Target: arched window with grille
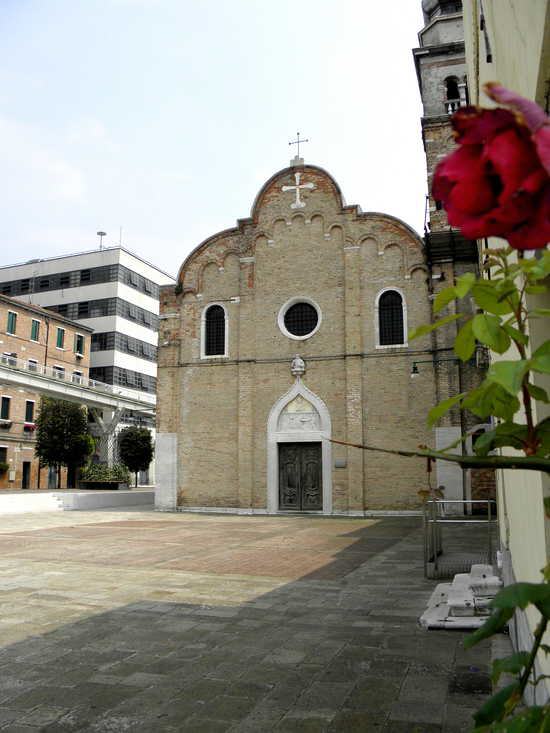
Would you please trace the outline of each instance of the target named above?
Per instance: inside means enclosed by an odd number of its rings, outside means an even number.
[[[378,341],[377,346],[381,347],[388,346],[402,346],[406,345],[406,310],[403,296],[400,292],[394,289],[386,289],[378,295],[376,307],[377,321]]]
[[[220,304],[209,304],[203,311],[202,323],[201,356],[204,358],[218,356],[227,356],[227,315],[225,307]]]

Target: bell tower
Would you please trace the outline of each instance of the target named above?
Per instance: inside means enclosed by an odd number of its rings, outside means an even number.
[[[423,108],[421,121],[422,137],[426,158],[427,177],[429,194],[426,198],[424,233],[425,251],[429,272],[429,285],[432,297],[446,287],[453,284],[456,278],[466,272],[479,272],[479,257],[477,243],[464,238],[460,232],[449,225],[446,213],[431,194],[433,176],[436,166],[455,146],[450,116],[459,108],[469,103],[467,85],[462,0],[422,0],[424,26],[418,34],[419,46],[412,50]],[[486,367],[483,350],[478,351],[475,359],[463,364],[454,356],[453,345],[459,327],[455,321],[432,333],[432,354],[437,402],[479,385]],[[475,471],[468,474],[437,461],[436,466],[437,484],[445,487],[445,499],[481,498],[494,490],[494,476]],[[474,427],[473,417],[453,408],[439,423],[435,430],[435,443],[437,448],[443,448]],[[471,306],[463,301],[455,301],[447,307],[449,314],[459,309],[469,312]],[[455,510],[462,511],[457,503]]]
[[[449,229],[445,213],[431,195],[432,175],[437,164],[454,146],[449,116],[460,107],[468,104],[464,36],[461,0],[422,0],[424,26],[418,35],[419,47],[413,50],[413,54],[423,107],[422,126],[422,137],[426,156],[429,196],[426,204],[425,231],[432,235]]]

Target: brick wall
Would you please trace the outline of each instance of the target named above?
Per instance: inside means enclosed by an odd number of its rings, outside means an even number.
[[[38,366],[61,366],[69,378],[75,370],[87,378],[89,370],[90,344],[90,332],[67,320],[59,318],[40,308],[26,305],[4,296],[0,296],[0,354],[13,354],[17,359],[25,361],[34,360]],[[0,421],[0,451],[5,454],[9,469],[0,476],[0,489],[13,489],[22,488],[24,464],[29,464],[29,488],[48,488],[48,470],[43,468],[39,473],[38,461],[34,454],[34,426],[25,421],[27,401],[34,402],[34,420],[38,414],[41,396],[33,390],[2,383],[0,379],[0,395],[9,398],[9,421]],[[76,333],[84,336],[82,358],[75,355],[75,337]],[[15,333],[8,333],[8,316],[9,312],[16,313]],[[64,348],[57,348],[57,328],[64,328]],[[37,338],[31,340],[33,319],[39,323]],[[62,475],[62,486],[66,479],[66,470]]]
[[[186,260],[177,287],[161,289],[161,309],[157,430],[178,435],[178,504],[265,508],[267,499],[267,422],[271,408],[294,384],[289,363],[298,352],[307,364],[303,383],[326,404],[332,420],[332,438],[384,447],[414,448],[420,444],[433,444],[433,431],[426,428],[426,413],[455,383],[442,387],[439,374],[429,363],[414,380],[410,377],[413,360],[429,359],[434,345],[430,335],[401,347],[378,348],[375,300],[383,288],[397,288],[406,303],[408,329],[430,322],[432,282],[425,260],[422,240],[402,222],[384,214],[363,214],[357,207],[344,206],[336,182],[323,170],[308,166],[300,169],[302,181],[314,183],[315,189],[301,194],[307,206],[297,214],[290,208],[294,193],[281,191],[281,186],[294,184],[294,167],[281,172],[260,191],[251,219],[240,221],[238,228],[215,235]],[[418,507],[418,491],[426,486],[425,461],[402,458],[335,445],[332,457],[345,460],[345,466],[332,469],[332,500],[336,511]],[[322,324],[313,336],[300,342],[282,334],[277,321],[280,309],[289,299],[302,296],[315,301],[322,312]],[[228,313],[229,351],[227,358],[201,359],[201,312],[211,302],[222,302]]]

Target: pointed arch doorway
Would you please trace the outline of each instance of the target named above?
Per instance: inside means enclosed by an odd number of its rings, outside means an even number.
[[[331,430],[330,414],[324,402],[312,392],[297,378],[292,388],[275,403],[270,412],[267,429],[267,507],[269,514],[284,511],[307,511],[332,514],[332,491]]]

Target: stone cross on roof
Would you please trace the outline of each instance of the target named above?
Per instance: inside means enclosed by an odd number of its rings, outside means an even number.
[[[294,186],[283,185],[281,189],[283,192],[295,190],[295,201],[289,205],[291,209],[300,209],[305,207],[306,203],[300,199],[300,190],[303,189],[307,190],[311,190],[315,188],[315,184],[311,182],[300,184],[301,172],[294,172],[295,182],[296,182]]]

